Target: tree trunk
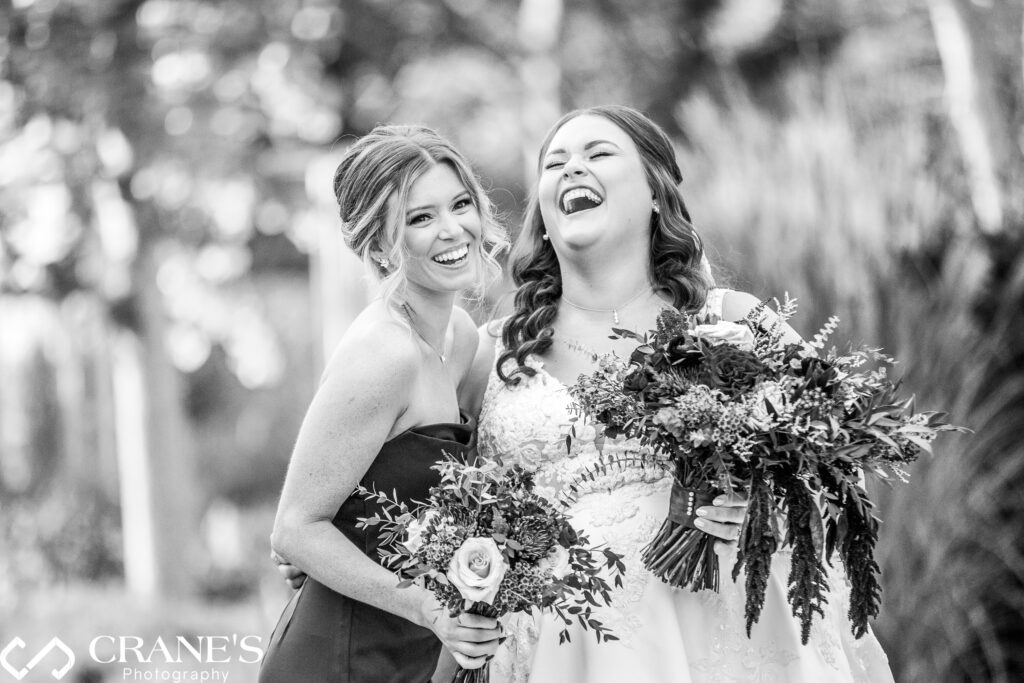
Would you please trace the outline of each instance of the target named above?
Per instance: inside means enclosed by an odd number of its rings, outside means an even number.
[[[150,249],[142,249],[135,265],[137,332],[123,328],[116,331],[112,343],[116,431],[119,464],[126,581],[131,591],[143,598],[184,596],[191,592],[198,546],[198,513],[200,494],[194,460],[195,449],[184,408],[182,380],[164,350],[165,325],[162,298],[156,284],[157,263]]]
[[[318,369],[323,369],[345,331],[354,319],[366,305],[369,297],[363,263],[344,244],[336,215],[325,208],[316,215],[317,244],[310,254],[310,284],[312,299],[312,309],[319,318],[313,322],[321,342],[317,347],[320,353]]]
[[[1024,89],[1024,66],[1022,54],[1022,2],[1001,0],[984,5],[970,0],[929,0],[931,19],[946,78],[951,118],[960,140],[960,146],[967,172],[972,202],[981,230],[987,234],[999,233],[1008,225],[1019,224],[1024,213],[1020,188],[1024,186],[1024,156],[1020,146],[1021,100]]]
[[[522,0],[518,17],[518,38],[521,51],[521,57],[518,66],[521,94],[522,147],[521,151],[524,167],[524,176],[528,187],[532,185],[536,174],[536,155],[547,129],[562,115],[561,88],[561,71],[557,51],[564,9],[562,0]]]

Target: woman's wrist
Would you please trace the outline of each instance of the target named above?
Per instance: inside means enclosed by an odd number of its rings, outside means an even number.
[[[433,630],[432,627],[437,618],[439,605],[431,592],[420,586],[414,585],[400,590],[405,593],[408,601],[405,618],[421,627]]]

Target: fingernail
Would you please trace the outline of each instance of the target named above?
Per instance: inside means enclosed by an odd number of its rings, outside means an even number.
[[[706,508],[701,507],[703,508],[699,508],[696,512],[697,516],[702,517],[706,517],[708,513],[706,509]]]
[[[712,501],[714,505],[721,505],[726,502],[726,497],[724,496],[718,496]]]
[[[702,519],[698,519],[694,521],[694,525],[700,528],[704,528],[706,527],[708,523],[706,520]]]

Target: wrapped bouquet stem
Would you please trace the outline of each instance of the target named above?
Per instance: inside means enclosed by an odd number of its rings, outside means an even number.
[[[693,586],[717,591],[719,587],[719,569],[717,557],[714,551],[714,538],[695,527],[696,509],[711,504],[720,491],[710,488],[694,489],[685,487],[679,483],[679,474],[672,487],[667,516],[655,536],[643,551],[642,560],[650,571],[664,581],[676,586]]]
[[[745,572],[747,633],[760,616],[774,551],[783,544],[793,549],[787,597],[807,643],[814,614],[820,614],[829,588],[825,566],[836,553],[844,564],[851,583],[851,623],[858,638],[867,631],[867,620],[878,613],[880,590],[874,554],[878,525],[861,479],[866,473],[888,481],[906,479],[905,466],[930,449],[932,441],[943,431],[966,431],[948,424],[940,412],[915,412],[912,399],[899,397],[898,386],[886,376],[892,359],[866,346],[843,353],[823,346],[839,321],[832,317],[809,344],[782,344],[784,323],[795,311],[795,302],[787,298],[770,324],[763,324],[765,302],[739,323],[697,318],[671,310],[661,312],[656,329],[644,334],[613,328],[615,336],[639,342],[628,360],[605,357],[594,374],[582,376],[571,391],[583,414],[611,435],[637,439],[676,479],[665,521],[642,555],[645,567],[672,586],[718,590],[720,573],[713,538],[693,528],[692,515],[718,493],[738,491],[748,495],[748,506],[738,545],[738,560],[731,573],[734,580]]]

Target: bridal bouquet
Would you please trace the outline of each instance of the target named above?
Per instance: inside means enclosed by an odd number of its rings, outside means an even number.
[[[508,469],[495,462],[473,467],[449,458],[434,465],[441,475],[440,483],[431,489],[428,501],[411,510],[382,492],[360,489],[361,494],[383,505],[384,513],[359,520],[359,528],[380,527],[385,563],[402,576],[402,587],[417,582],[432,591],[453,617],[464,611],[491,617],[538,608],[554,611],[567,627],[576,620],[585,629],[593,629],[599,642],[618,639],[591,613],[599,598],[604,604],[610,604],[609,578],[619,587],[624,566],[619,555],[607,548],[590,548],[586,537],[569,523],[562,503],[553,503],[535,493],[532,474],[517,466]],[[488,681],[487,665],[477,670],[459,669],[453,681]],[[561,630],[560,643],[569,640],[568,629]]]
[[[595,374],[582,376],[571,391],[582,412],[604,427],[606,435],[634,437],[654,452],[657,463],[670,469],[675,478],[667,519],[641,556],[647,568],[670,585],[718,590],[719,570],[712,537],[693,527],[694,511],[724,491],[741,491],[748,497],[747,514],[741,530],[733,581],[745,570],[747,634],[761,615],[773,552],[783,543],[792,548],[788,598],[806,645],[814,612],[822,616],[828,585],[825,565],[837,551],[851,582],[850,616],[855,637],[866,633],[868,619],[878,614],[880,594],[874,551],[879,523],[872,513],[873,505],[862,485],[862,472],[907,481],[904,466],[919,457],[940,432],[963,429],[946,424],[941,413],[913,411],[913,399],[903,399],[885,371],[894,361],[873,348],[860,348],[841,354],[823,347],[839,320],[833,316],[809,344],[782,344],[783,324],[796,310],[795,301],[787,297],[772,325],[761,325],[765,301],[738,324],[666,310],[658,317],[657,328],[644,335],[614,328],[616,338],[634,338],[639,344],[627,362],[614,356],[604,358]]]

